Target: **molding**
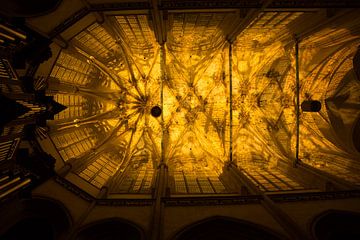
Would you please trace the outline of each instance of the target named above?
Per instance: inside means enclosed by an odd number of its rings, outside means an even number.
[[[196,1],[178,0],[176,1],[162,1],[159,7],[161,9],[173,10],[184,9],[227,9],[250,8],[262,8],[262,1],[256,0],[243,0],[239,1],[233,0],[224,0]],[[360,7],[360,2],[356,0],[342,1],[335,0],[319,1],[293,0],[274,0],[267,8],[325,8],[345,8]]]
[[[90,202],[95,200],[95,198],[91,195],[86,192],[74,184],[64,178],[59,176],[55,176],[54,178],[55,182],[56,182],[62,186],[66,189],[73,193],[84,200]]]
[[[360,7],[360,2],[357,0],[340,1],[338,0],[322,0],[318,1],[298,0],[274,0],[269,6],[269,8],[353,8]]]
[[[146,9],[147,11],[151,7],[149,2],[143,2],[145,1],[141,2],[123,2],[109,3],[105,3],[91,4],[90,7],[90,11],[103,11],[122,10],[142,10]]]
[[[145,206],[151,206],[154,204],[155,200],[153,199],[97,199],[96,201],[96,205],[99,206],[134,206],[138,207]]]
[[[263,199],[263,197],[259,195],[243,196],[215,196],[179,197],[166,197],[160,200],[167,206],[202,206],[225,205],[260,204]],[[312,201],[333,200],[355,198],[360,198],[360,190],[350,190],[348,191],[324,192],[289,193],[283,194],[270,194],[266,195],[275,203],[295,202]],[[124,199],[126,198],[118,199],[97,199],[69,181],[59,176],[55,176],[54,180],[66,189],[88,202],[95,201],[97,205],[102,206],[150,206],[155,203],[155,199]]]
[[[262,3],[258,0],[222,0],[196,1],[178,0],[176,1],[162,1],[159,5],[159,10],[182,10],[186,9],[191,10],[199,10],[206,9],[213,12],[216,9],[232,9],[234,10],[246,8],[262,8]],[[151,4],[145,0],[141,2],[130,2],[104,3],[92,4],[85,8],[80,9],[68,18],[58,25],[49,33],[49,37],[53,39],[68,28],[74,24],[89,13],[91,12],[114,11],[143,10],[151,10],[152,8]],[[356,0],[340,1],[336,0],[320,1],[292,0],[278,0],[273,2],[263,10],[280,9],[288,10],[294,9],[294,10],[298,9],[302,11],[307,8],[360,8],[360,1]]]
[[[54,178],[55,182],[56,182],[62,186],[67,190],[73,193],[84,200],[88,202],[96,201],[96,205],[103,206],[149,206],[153,205],[154,201],[154,199],[98,199],[89,194],[80,188],[64,178],[60,176],[55,176]]]
[[[176,1],[162,1],[160,6],[158,7],[161,9],[171,10],[188,9],[227,9],[250,8],[260,8],[262,3],[258,0],[243,0],[239,1],[233,0],[222,0],[198,1],[194,1],[178,0]]]
[[[77,22],[82,18],[86,16],[90,11],[86,8],[82,8],[76,12],[64,21],[58,25],[49,33],[49,37],[52,39],[56,37],[61,33],[70,27]]]
[[[278,194],[268,195],[269,198],[276,203],[291,202],[312,201],[332,200],[341,199],[356,198],[360,198],[360,191],[358,190],[351,190],[347,191],[325,192],[314,192],[291,194],[292,193],[284,194]]]
[[[167,206],[200,206],[223,205],[231,205],[254,204],[260,204],[260,202],[263,198],[261,196],[257,195],[252,195],[254,196],[249,196],[219,197],[215,196],[207,197],[181,197],[175,198],[177,197],[169,198],[163,198],[162,200],[166,207]]]

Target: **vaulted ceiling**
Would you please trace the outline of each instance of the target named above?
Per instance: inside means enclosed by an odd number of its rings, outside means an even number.
[[[239,11],[230,9],[218,11],[169,11],[156,16],[156,10],[150,13],[100,13],[100,21],[91,21],[86,26],[74,28],[79,31],[66,41],[67,47],[61,50],[50,72],[48,93],[54,95],[56,100],[69,108],[49,123],[53,140],[64,161],[73,164],[73,172],[97,187],[110,186],[113,193],[150,193],[156,169],[161,162],[167,164],[171,178],[169,184],[173,193],[222,193],[235,191],[223,180],[222,169],[227,161],[233,161],[261,190],[269,191],[302,189],[306,188],[285,171],[280,171],[277,167],[279,161],[296,162],[297,140],[297,125],[299,121],[299,157],[305,163],[329,173],[335,173],[354,183],[360,183],[360,175],[349,174],[359,170],[358,155],[349,137],[352,133],[339,130],[354,126],[359,116],[359,83],[353,70],[352,60],[360,42],[358,18],[341,20],[311,31],[301,40],[297,55],[294,37],[295,30],[319,15],[317,10],[301,10],[281,11],[273,10],[250,12],[239,18]],[[316,113],[302,112],[297,119],[297,105],[306,100],[316,100],[321,102],[321,111]],[[162,111],[160,117],[150,113],[157,105]],[[297,73],[299,77],[299,102],[297,102]]]

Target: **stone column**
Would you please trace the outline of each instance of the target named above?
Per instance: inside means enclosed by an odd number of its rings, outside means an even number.
[[[151,239],[154,240],[158,240],[162,239],[162,231],[164,211],[164,202],[163,204],[162,199],[164,196],[165,198],[168,179],[168,166],[164,163],[160,163],[159,167],[158,165],[156,180],[155,185],[155,190],[153,194],[153,195],[155,202],[153,208],[151,224],[152,225],[151,230]]]

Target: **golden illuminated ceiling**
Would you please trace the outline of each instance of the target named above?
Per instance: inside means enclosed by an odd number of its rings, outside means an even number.
[[[98,187],[108,184],[108,179],[112,178],[113,192],[149,192],[154,179],[154,172],[161,161],[168,165],[171,178],[169,184],[175,193],[212,193],[233,192],[221,179],[222,168],[232,155],[233,160],[254,182],[259,181],[262,190],[273,189],[274,184],[263,184],[260,179],[275,173],[289,184],[274,189],[301,189],[301,185],[274,170],[279,159],[293,161],[295,157],[296,129],[295,74],[295,54],[293,38],[288,26],[309,13],[297,12],[262,12],[242,31],[231,45],[226,39],[227,28],[234,15],[230,12],[216,13],[169,13],[166,24],[167,42],[162,46],[157,43],[154,31],[154,24],[149,15],[134,15],[106,16],[104,24],[94,23],[83,30],[70,41],[69,47],[61,52],[51,74],[53,81],[58,83],[57,100],[70,107],[52,123],[59,132],[53,132],[53,139],[65,161],[73,161],[76,167],[75,172]],[[328,159],[346,157],[345,150],[337,147],[327,136],[323,128],[329,129],[329,118],[327,108],[332,105],[328,102],[339,94],[335,91],[347,72],[351,71],[351,58],[359,42],[359,36],[338,28],[339,39],[328,46],[316,46],[329,34],[325,31],[301,44],[299,57],[301,82],[300,98],[322,101],[322,109],[320,114],[305,113],[301,114],[301,156],[309,164],[315,166]],[[150,111],[155,106],[162,107],[162,115],[158,117],[151,116]],[[65,143],[71,138],[80,146],[70,150]],[[230,124],[232,128],[232,138],[230,138]],[[335,61],[342,63],[334,67]],[[331,75],[331,83],[327,78]]]

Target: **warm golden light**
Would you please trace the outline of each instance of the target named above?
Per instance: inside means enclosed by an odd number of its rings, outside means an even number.
[[[59,122],[79,118],[75,125],[79,130],[78,142],[88,141],[84,153],[90,149],[102,149],[95,152],[111,152],[111,147],[116,145],[116,160],[112,159],[113,155],[102,154],[103,164],[108,161],[110,165],[106,179],[114,175],[120,182],[114,191],[123,192],[150,192],[154,172],[161,161],[168,165],[170,176],[170,185],[174,193],[215,193],[232,192],[222,183],[222,167],[231,158],[245,174],[264,191],[302,189],[298,183],[288,178],[289,184],[276,188],[265,179],[274,179],[278,160],[293,161],[295,157],[296,139],[296,107],[295,54],[293,38],[285,26],[304,14],[300,12],[263,12],[242,32],[231,46],[225,39],[224,32],[231,13],[169,14],[167,41],[162,47],[156,41],[151,20],[145,15],[132,15],[109,17],[113,28],[95,23],[79,34],[71,42],[71,47],[61,52],[51,75],[65,85],[77,86],[71,94],[57,93],[57,100],[70,108],[57,118]],[[336,49],[341,41],[328,45],[334,52],[327,55],[322,53],[322,48],[313,46],[326,39],[329,32],[325,31],[304,43],[300,56],[300,100],[311,99],[322,101],[322,109],[319,115],[300,113],[300,156],[305,163],[329,172],[336,171],[346,174],[346,164],[341,167],[334,165],[332,159],[346,159],[346,153],[329,140],[325,128],[329,128],[327,113],[338,106],[327,99],[337,94],[335,90],[351,68],[351,54],[355,51],[356,43],[340,50]],[[60,138],[55,141],[65,161],[83,156],[78,150],[68,150]],[[149,113],[154,106],[159,106],[162,111],[161,116],[153,116]],[[334,111],[352,123],[351,112]],[[91,171],[79,170],[84,178],[90,179]],[[90,137],[94,131],[100,131],[99,137]],[[98,120],[97,125],[83,119]],[[287,178],[285,174],[277,173],[277,175]],[[342,29],[338,29],[343,34],[347,33]],[[349,34],[347,41],[353,39]]]

